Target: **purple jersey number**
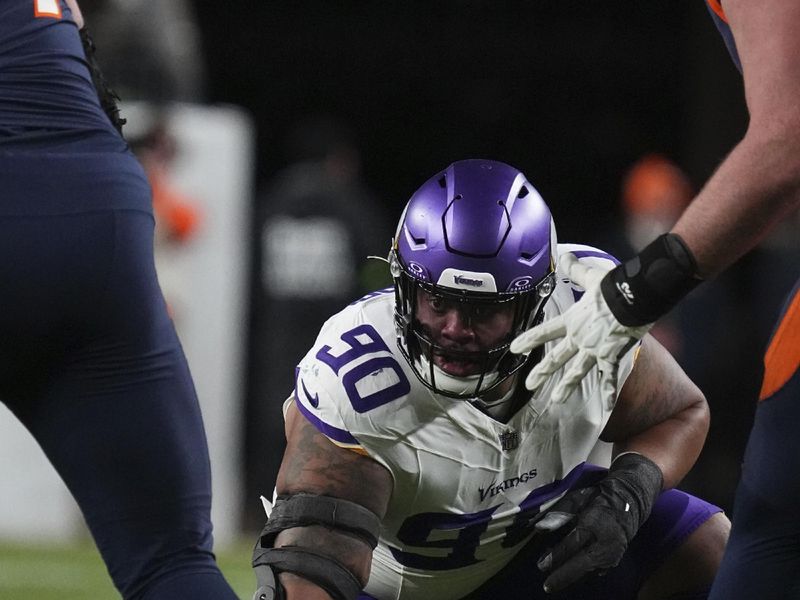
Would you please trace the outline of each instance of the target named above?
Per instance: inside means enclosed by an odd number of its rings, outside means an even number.
[[[486,531],[500,504],[477,512],[465,514],[441,513],[423,513],[407,517],[398,531],[398,539],[410,548],[403,550],[389,547],[396,560],[404,566],[432,571],[458,569],[481,561],[476,555],[482,534]],[[510,525],[506,528],[502,546],[507,548],[515,546],[525,540],[533,531],[533,526],[541,516],[541,505],[559,497],[574,486],[590,485],[605,474],[606,470],[582,462],[563,478],[532,490],[519,506],[519,511]],[[426,553],[412,552],[411,548],[423,549]],[[441,556],[432,556],[432,550],[441,552]],[[449,536],[442,532],[452,532]]]
[[[338,356],[331,354],[331,346],[325,345],[316,353],[316,358],[326,364],[337,374],[346,365],[362,357],[379,353],[351,369],[342,376],[342,384],[354,409],[359,413],[363,413],[405,396],[410,390],[410,384],[401,367],[391,353],[387,345],[371,325],[363,324],[342,334],[339,338],[350,348]],[[362,397],[357,385],[367,378],[381,376],[386,369],[393,371],[397,379],[395,383],[387,387],[383,387]]]

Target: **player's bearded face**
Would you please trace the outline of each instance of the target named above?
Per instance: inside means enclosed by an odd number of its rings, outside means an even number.
[[[514,302],[500,303],[460,301],[431,293],[420,289],[417,294],[416,318],[426,336],[437,348],[433,349],[432,359],[437,366],[450,375],[462,377],[480,373],[484,366],[484,355],[477,353],[497,347],[508,341],[514,320]]]

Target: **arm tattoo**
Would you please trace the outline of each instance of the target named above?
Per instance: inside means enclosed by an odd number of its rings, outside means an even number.
[[[287,447],[278,477],[277,492],[282,495],[303,492],[327,495],[358,503],[383,517],[392,491],[392,477],[385,468],[370,458],[337,446],[322,434],[301,415],[295,414],[288,431]],[[306,526],[287,529],[279,534],[275,541],[275,547],[292,546],[313,547],[337,559],[358,575],[362,584],[366,584],[370,570],[372,549],[365,541],[348,533],[321,526]]]
[[[652,344],[648,344],[647,350],[643,353],[640,373],[634,379],[632,393],[637,401],[631,403],[631,409],[628,413],[630,425],[633,430],[642,431],[667,419],[684,408],[686,399],[685,395],[681,395],[682,387],[674,385],[671,369],[656,369],[652,357]]]
[[[633,371],[624,385],[620,400],[609,421],[609,425],[601,437],[607,441],[614,441],[638,434],[673,417],[693,404],[698,399],[698,390],[668,352],[652,338],[647,336]]]
[[[301,415],[296,415],[295,424],[290,432],[286,451],[279,475],[277,489],[279,494],[297,493],[301,491],[328,495],[358,503],[373,511],[380,516],[384,515],[392,487],[392,477],[384,467],[372,459],[347,449],[336,446]]]

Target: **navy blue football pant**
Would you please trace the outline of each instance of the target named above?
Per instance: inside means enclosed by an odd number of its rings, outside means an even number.
[[[237,598],[216,567],[212,551],[210,473],[207,445],[199,407],[187,365],[158,285],[153,262],[153,219],[150,213],[136,210],[103,210],[63,215],[0,216],[0,397],[34,436],[78,502],[114,582],[125,598],[160,600],[184,598],[216,600]]]
[[[770,342],[765,358],[765,373],[760,400],[745,454],[742,474],[734,501],[731,535],[710,598],[714,600],[780,600],[800,598],[800,435],[797,428],[800,423],[800,301],[800,280],[793,292]]]

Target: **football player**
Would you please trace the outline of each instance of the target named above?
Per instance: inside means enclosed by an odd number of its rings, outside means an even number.
[[[719,563],[729,526],[720,509],[674,488],[695,462],[706,436],[709,416],[705,399],[666,351],[650,336],[626,352],[612,376],[621,393],[612,397],[604,390],[609,378],[595,367],[564,403],[551,400],[557,377],[532,394],[524,388],[525,374],[555,347],[524,355],[509,353],[511,339],[534,324],[559,318],[584,292],[556,265],[559,254],[570,253],[583,268],[615,264],[602,250],[575,244],[558,244],[550,211],[533,186],[518,169],[492,160],[457,161],[425,182],[409,201],[399,223],[389,258],[395,287],[369,295],[330,318],[297,369],[295,390],[284,405],[288,445],[277,480],[275,501],[255,551],[254,562],[260,585],[256,598],[363,600],[537,598],[549,597],[608,599],[705,598]]]
[[[153,262],[153,220],[150,191],[143,172],[118,130],[123,122],[93,58],[94,49],[74,0],[1,0],[0,5],[0,313],[0,398],[30,431],[75,497],[115,584],[124,598],[234,600],[236,596],[218,569],[212,553],[211,500],[209,457],[200,411],[188,367],[159,288]]]
[[[624,350],[644,335],[651,325],[704,279],[714,276],[756,245],[776,225],[800,206],[800,80],[800,4],[794,0],[751,2],[744,0],[707,0],[708,8],[743,78],[750,123],[745,134],[683,214],[670,233],[660,236],[634,258],[611,270],[591,269],[573,273],[588,290],[581,301],[559,319],[536,327],[513,342],[512,351],[526,353],[546,342],[559,339],[558,349],[533,369],[526,384],[533,391],[554,373],[562,379],[554,395],[560,400],[599,364],[605,374],[613,373]],[[715,590],[715,598],[727,600],[745,598],[779,599],[800,596],[800,533],[796,511],[800,495],[800,440],[793,427],[800,419],[800,279],[786,300],[764,358],[765,373],[734,505],[733,532],[725,564]],[[614,397],[616,383],[607,375],[607,397]]]

